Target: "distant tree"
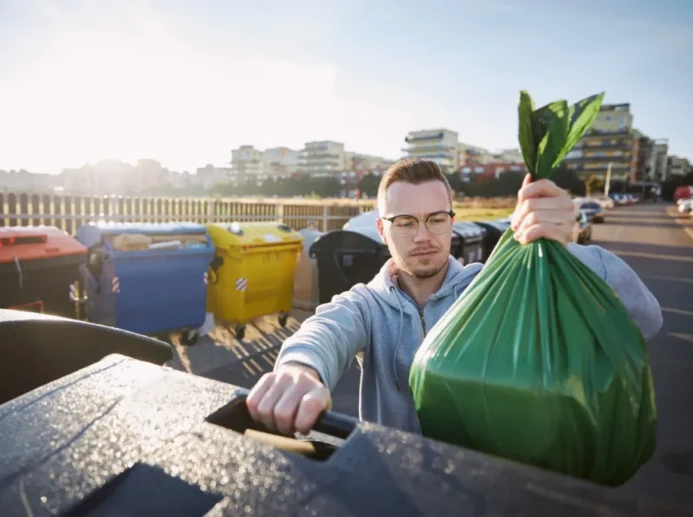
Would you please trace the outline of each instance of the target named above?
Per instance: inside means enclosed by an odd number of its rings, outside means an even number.
[[[364,194],[370,197],[374,197],[377,195],[377,191],[381,178],[371,173],[367,173],[369,174],[364,175],[359,182],[358,187],[362,195]]]
[[[562,162],[555,170],[552,175],[552,180],[556,185],[574,195],[581,196],[585,194],[585,186],[584,182],[580,180],[574,170],[570,169],[564,164]]]

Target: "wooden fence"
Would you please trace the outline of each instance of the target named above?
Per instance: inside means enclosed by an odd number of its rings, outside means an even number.
[[[286,200],[257,201],[208,198],[126,197],[118,196],[89,196],[47,195],[20,193],[0,193],[0,227],[49,225],[58,227],[73,235],[81,225],[99,221],[140,223],[159,222],[181,222],[218,223],[238,221],[271,221],[280,222],[298,230],[311,226],[323,231],[328,231],[341,228],[351,217],[372,209],[376,203],[321,203]]]

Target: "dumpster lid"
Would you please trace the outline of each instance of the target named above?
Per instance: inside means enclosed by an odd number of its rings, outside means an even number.
[[[347,230],[354,230],[354,228],[369,227],[376,228],[376,221],[379,217],[379,213],[377,209],[369,211],[350,218],[348,222],[343,225],[342,229]]]
[[[228,224],[220,223],[207,225],[207,229],[216,248],[223,249],[228,249],[232,247],[249,247],[284,244],[294,244],[303,242],[303,236],[288,226],[277,222],[233,222]]]
[[[335,230],[324,234],[318,237],[310,246],[309,255],[313,257],[315,253],[351,253],[355,254],[364,253],[373,253],[377,250],[388,250],[378,235],[377,240],[366,234],[356,230]]]
[[[89,248],[100,243],[105,235],[133,234],[156,235],[203,235],[207,231],[205,225],[195,223],[124,223],[100,222],[102,223],[92,223],[80,227],[77,232],[77,240]]]
[[[481,227],[472,222],[464,221],[460,221],[453,224],[453,230],[464,238],[473,238],[477,237],[482,236],[484,232]]]
[[[490,227],[495,229],[503,233],[507,230],[508,225],[502,222],[494,220],[493,221],[487,220],[483,221],[475,221],[475,225],[476,224],[482,227]]]
[[[88,250],[66,232],[56,227],[48,226],[37,226],[35,227],[12,227],[0,228],[0,263],[6,263],[16,261],[36,260],[60,256],[77,255],[85,255]]]

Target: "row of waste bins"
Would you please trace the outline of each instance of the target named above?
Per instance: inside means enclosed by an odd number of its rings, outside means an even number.
[[[54,227],[17,227],[0,229],[0,307],[28,310],[74,318],[78,308],[85,306],[89,321],[151,336],[166,337],[171,331],[182,330],[182,344],[193,344],[210,313],[216,321],[234,322],[237,338],[243,339],[246,324],[254,318],[270,314],[278,314],[279,324],[285,325],[292,305],[294,272],[302,247],[302,236],[285,225],[274,223],[233,223],[224,225],[178,224],[121,224],[105,223],[80,226],[74,237]]]
[[[147,335],[166,336],[173,330],[183,330],[182,342],[189,345],[195,342],[210,313],[219,322],[234,324],[237,337],[243,339],[247,322],[261,316],[277,314],[280,325],[285,326],[292,306],[310,309],[361,282],[368,283],[391,255],[376,232],[377,210],[352,218],[341,230],[325,233],[310,229],[297,232],[284,224],[260,222],[203,225],[190,223],[172,224],[125,224],[103,223],[80,226],[74,237],[54,227],[17,227],[0,229],[0,307],[30,310],[69,317],[83,317],[75,312],[84,306],[89,321]],[[467,262],[484,262],[508,225],[507,221],[475,223],[459,222],[454,224],[451,254]]]

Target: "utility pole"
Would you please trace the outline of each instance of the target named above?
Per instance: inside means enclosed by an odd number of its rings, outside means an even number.
[[[611,174],[612,162],[609,162],[608,165],[606,177],[605,188],[605,197],[609,197],[610,186]]]

